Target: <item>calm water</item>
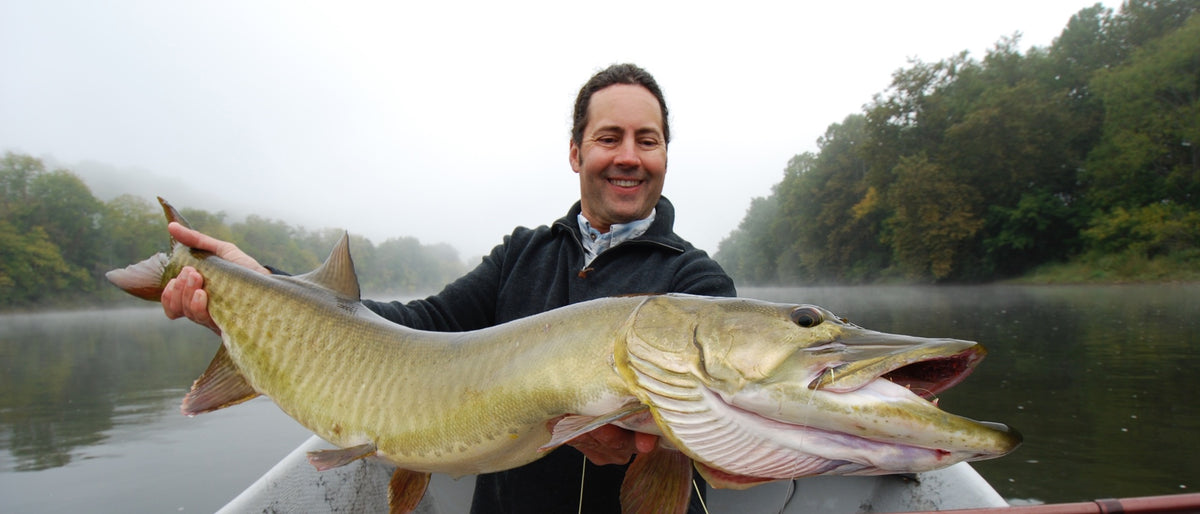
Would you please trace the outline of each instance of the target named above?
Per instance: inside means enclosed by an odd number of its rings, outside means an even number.
[[[214,334],[187,322],[168,322],[158,308],[96,312],[0,315],[0,513],[49,512],[109,512],[202,513],[215,511],[310,435],[264,398],[210,414],[189,418],[179,414],[179,402],[194,379],[204,370],[220,342]]]
[[[1007,499],[1055,502],[1193,492],[1200,486],[1200,401],[1200,286],[988,287],[898,287],[743,289],[743,296],[820,304],[867,328],[926,336],[946,336],[983,341],[991,353],[971,378],[941,396],[941,406],[954,413],[1011,424],[1025,434],[1026,443],[1011,456],[974,465]],[[156,308],[93,312],[0,316],[0,512],[210,512],[222,505],[307,437],[307,432],[264,399],[191,419],[178,414],[178,401],[211,358],[219,341],[211,333],[185,322],[167,322]]]

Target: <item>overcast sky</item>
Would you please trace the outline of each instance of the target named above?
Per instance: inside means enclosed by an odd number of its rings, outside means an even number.
[[[164,196],[178,205],[240,215],[255,213],[309,228],[340,227],[378,241],[412,235],[426,243],[449,242],[466,258],[486,253],[517,225],[538,226],[559,218],[578,197],[578,180],[567,163],[571,106],[580,85],[594,72],[614,62],[635,62],[657,76],[671,111],[672,137],[665,193],[678,208],[677,232],[710,253],[739,224],[752,197],[768,195],[792,155],[815,150],[817,137],[887,89],[893,72],[909,66],[910,57],[933,63],[965,50],[978,59],[1002,37],[1021,32],[1021,49],[1049,45],[1088,0],[918,1],[543,2],[488,2],[116,1],[0,0],[0,150],[31,154],[71,169],[107,166],[125,175],[130,193]]]

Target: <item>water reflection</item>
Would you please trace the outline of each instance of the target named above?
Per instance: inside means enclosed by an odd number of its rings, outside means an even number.
[[[260,399],[217,413],[191,418],[179,414],[180,399],[194,378],[206,367],[220,341],[208,331],[188,323],[167,321],[158,308],[0,316],[0,450],[0,483],[0,512],[91,512],[96,514],[135,512],[212,512],[222,506],[306,438],[310,433],[278,410],[269,400]]]
[[[148,308],[123,311],[5,315],[0,320],[0,409],[0,444],[9,450],[12,460],[3,471],[34,471],[67,465],[79,456],[79,449],[100,444],[116,426],[146,424],[166,413],[160,408],[165,398],[180,398],[185,387],[203,370],[219,342],[203,328],[168,323],[160,313]]]

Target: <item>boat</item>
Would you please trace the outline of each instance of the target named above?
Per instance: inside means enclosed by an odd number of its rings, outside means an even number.
[[[964,462],[940,470],[909,475],[892,475],[865,477],[823,476],[769,483],[741,491],[709,488],[707,504],[710,513],[785,514],[838,512],[855,513],[903,512],[1006,507],[1008,503],[971,467]],[[318,472],[307,462],[306,452],[333,447],[316,436],[312,436],[221,509],[220,514],[234,514],[250,512],[387,512],[387,486],[395,467],[381,460],[363,459],[339,468]],[[463,514],[469,511],[474,481],[471,476],[454,479],[442,474],[434,474],[426,494],[416,512],[423,514]]]

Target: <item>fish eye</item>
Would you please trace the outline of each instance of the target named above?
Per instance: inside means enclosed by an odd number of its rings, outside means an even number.
[[[790,315],[792,321],[802,328],[811,328],[823,323],[823,316],[816,309],[809,307],[801,307],[792,311]]]

